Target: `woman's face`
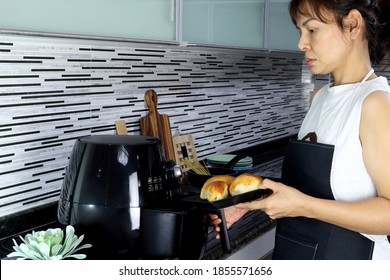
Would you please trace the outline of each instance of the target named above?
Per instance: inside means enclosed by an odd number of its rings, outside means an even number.
[[[346,64],[351,45],[347,36],[343,36],[343,33],[335,22],[327,23],[322,22],[312,17],[304,16],[300,16],[297,20],[297,27],[300,33],[300,39],[297,47],[305,53],[305,59],[313,74],[326,74],[331,73],[335,74],[335,72],[342,71]]]

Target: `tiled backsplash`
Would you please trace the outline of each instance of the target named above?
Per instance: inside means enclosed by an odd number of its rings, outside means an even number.
[[[58,199],[66,164],[75,140],[79,137],[94,134],[115,134],[114,121],[120,119],[125,120],[129,134],[140,134],[139,119],[148,113],[144,98],[145,90],[154,89],[158,95],[158,109],[160,113],[169,115],[173,134],[178,130],[183,134],[192,134],[199,159],[214,153],[224,153],[256,145],[288,136],[297,132],[308,106],[308,96],[313,87],[309,73],[302,70],[302,54],[291,53],[200,47],[181,47],[174,45],[96,41],[25,36],[0,35],[0,217],[15,213],[52,202]]]

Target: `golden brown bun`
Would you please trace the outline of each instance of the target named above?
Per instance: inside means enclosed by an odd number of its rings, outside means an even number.
[[[228,175],[216,175],[214,176],[209,178],[203,185],[203,187],[206,186],[215,181],[221,181],[226,182],[229,186],[236,178],[236,177]]]
[[[229,192],[232,196],[236,195],[255,190],[257,190],[262,182],[263,182],[263,178],[260,176],[254,174],[244,173],[235,178],[235,180],[230,184],[229,188]]]
[[[235,179],[235,177],[228,175],[217,175],[208,179],[203,185],[202,190],[201,188],[200,198],[203,199],[207,200],[211,202],[223,199],[227,197],[228,197],[229,193],[228,188],[229,190],[229,186]]]
[[[229,193],[228,188],[229,190],[229,186],[227,182],[223,181],[212,181],[211,183],[207,184],[205,183],[201,190],[200,197],[202,199],[207,200],[210,202],[212,202],[223,199],[228,197]]]

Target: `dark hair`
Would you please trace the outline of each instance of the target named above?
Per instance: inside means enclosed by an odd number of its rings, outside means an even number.
[[[344,28],[343,23],[343,19],[351,10],[355,9],[359,11],[364,19],[366,24],[365,37],[368,41],[369,52],[371,61],[374,64],[378,65],[386,59],[390,59],[389,55],[390,49],[390,0],[292,0],[289,5],[289,11],[293,22],[296,26],[296,21],[299,15],[310,16],[315,18],[325,23],[330,23],[333,19],[341,29]],[[334,19],[329,16],[329,12],[334,15]],[[388,60],[386,64],[390,64]]]

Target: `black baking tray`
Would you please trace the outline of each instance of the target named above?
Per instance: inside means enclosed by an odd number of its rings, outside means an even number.
[[[213,202],[210,202],[206,200],[201,199],[199,194],[187,197],[180,200],[187,205],[195,206],[204,209],[214,210],[221,209],[242,203],[247,202],[261,198],[262,196],[270,194],[271,190],[267,189],[260,189],[248,192],[238,195],[234,196],[230,196],[227,198]]]

